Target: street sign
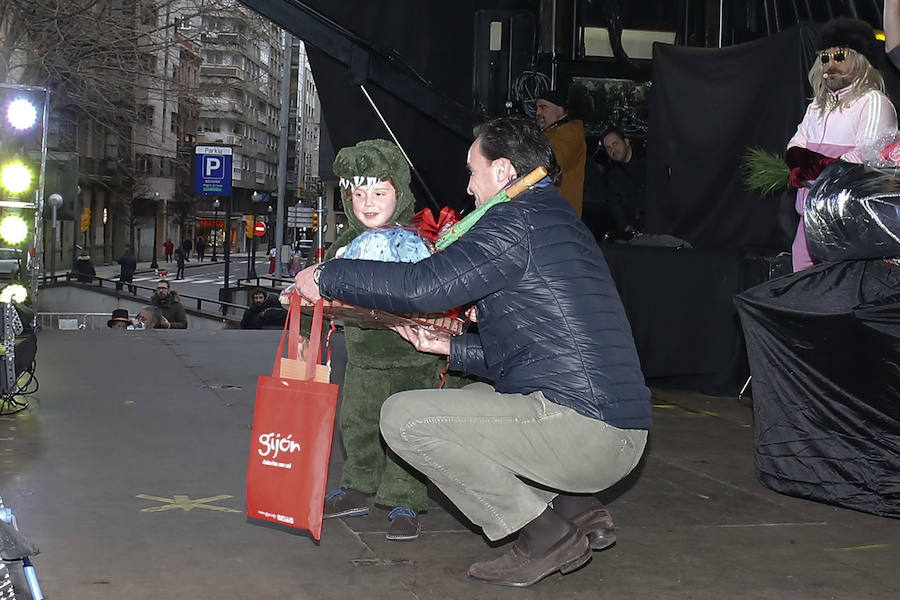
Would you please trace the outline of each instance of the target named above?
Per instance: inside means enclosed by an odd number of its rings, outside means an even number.
[[[219,146],[195,146],[194,173],[194,193],[199,194],[228,196],[232,191],[232,157],[233,151],[231,147]]]
[[[299,227],[304,228],[312,226],[313,220],[314,208],[296,205],[298,206],[288,206],[288,214],[287,225],[290,227]]]
[[[267,231],[267,227],[265,222],[261,221],[257,221],[254,225],[254,233],[257,237],[261,237],[265,235]]]

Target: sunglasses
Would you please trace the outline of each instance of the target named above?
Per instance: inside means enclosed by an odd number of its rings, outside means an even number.
[[[820,60],[823,65],[828,64],[829,60],[832,60],[837,63],[841,63],[845,61],[847,57],[847,51],[843,49],[832,52],[820,52],[819,55]]]

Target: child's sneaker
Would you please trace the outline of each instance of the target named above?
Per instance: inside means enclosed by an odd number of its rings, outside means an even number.
[[[323,519],[345,517],[363,516],[369,514],[368,495],[362,492],[348,488],[347,486],[343,486],[335,490],[328,493],[325,498]]]
[[[421,525],[416,511],[405,507],[397,507],[389,512],[390,523],[386,537],[388,540],[403,541],[408,541],[417,539],[420,533]]]

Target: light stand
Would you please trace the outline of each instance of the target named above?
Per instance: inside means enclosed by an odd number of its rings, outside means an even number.
[[[216,249],[218,238],[218,221],[217,217],[220,204],[219,198],[216,198],[213,203],[214,213],[214,218],[212,252],[212,261],[216,263],[217,259]]]
[[[153,237],[153,243],[152,260],[150,266],[151,269],[158,269],[157,254],[157,232],[159,192],[155,192],[154,200],[153,229],[154,234]]]
[[[49,195],[48,201],[52,210],[51,220],[52,224],[51,243],[50,270],[51,278],[55,276],[55,263],[56,241],[58,225],[57,212],[58,207],[62,205],[63,201],[63,197],[57,193]]]

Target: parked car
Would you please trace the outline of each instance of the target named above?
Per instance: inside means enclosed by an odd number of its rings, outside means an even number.
[[[19,272],[20,264],[20,258],[24,260],[24,256],[20,250],[13,248],[0,248],[0,278],[5,279],[14,279]]]

